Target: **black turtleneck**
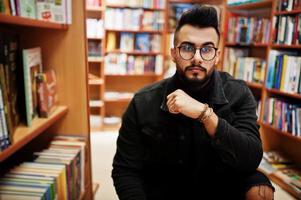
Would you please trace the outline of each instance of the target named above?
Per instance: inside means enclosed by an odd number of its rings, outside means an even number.
[[[215,75],[214,77],[215,72],[215,68],[208,76],[204,82],[191,81],[189,80],[178,72],[176,72],[175,77],[176,88],[181,89],[184,91],[190,96],[194,98],[199,101],[203,102],[207,102],[208,99],[210,94],[210,90],[212,89],[214,85],[214,83]]]

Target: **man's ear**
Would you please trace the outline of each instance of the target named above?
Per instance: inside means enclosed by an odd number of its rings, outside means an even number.
[[[221,54],[220,50],[217,50],[216,55],[215,61],[215,65],[217,65],[218,64],[220,60],[220,56]]]
[[[170,50],[171,58],[173,62],[176,62],[176,49],[175,48],[171,48]]]

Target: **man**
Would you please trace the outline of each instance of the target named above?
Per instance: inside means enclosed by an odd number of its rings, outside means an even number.
[[[219,41],[218,19],[216,11],[213,7],[201,6],[192,9],[184,13],[179,20],[175,33],[174,46],[171,50],[171,56],[177,67],[177,73],[172,77],[147,87],[136,93],[124,115],[117,143],[117,151],[114,158],[112,175],[117,193],[121,200],[157,200],[161,199],[170,200],[181,199],[185,200],[198,199],[273,199],[273,188],[269,181],[263,174],[256,171],[262,157],[262,146],[258,130],[256,111],[256,103],[249,89],[243,81],[235,80],[228,74],[216,71],[215,67],[219,60],[220,52],[217,48]]]

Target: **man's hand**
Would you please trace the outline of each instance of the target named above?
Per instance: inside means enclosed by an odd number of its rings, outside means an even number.
[[[170,112],[174,114],[182,113],[184,115],[191,118],[196,119],[201,113],[203,109],[204,111],[205,106],[203,103],[199,102],[188,95],[182,90],[178,89],[176,90],[167,96],[167,105]]]

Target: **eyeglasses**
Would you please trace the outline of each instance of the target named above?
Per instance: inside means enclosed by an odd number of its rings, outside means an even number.
[[[199,49],[200,55],[202,59],[206,61],[210,61],[214,59],[216,55],[217,48],[210,46],[205,46],[198,48],[197,48],[193,45],[187,44],[183,44],[177,47],[179,49],[179,53],[182,59],[187,60],[189,60],[193,58],[195,54],[197,49]]]

